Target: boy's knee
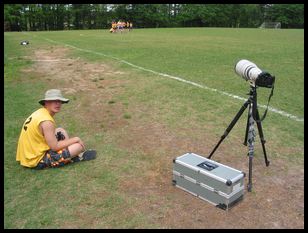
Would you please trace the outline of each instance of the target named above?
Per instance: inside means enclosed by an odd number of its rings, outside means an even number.
[[[61,132],[67,140],[69,138],[68,134],[65,129],[61,128],[63,127],[58,127],[57,129],[56,127],[55,133],[58,134],[56,133]]]
[[[62,127],[58,127],[57,129],[56,127],[56,131],[55,129],[56,133],[58,132],[62,132],[62,133],[66,132]]]

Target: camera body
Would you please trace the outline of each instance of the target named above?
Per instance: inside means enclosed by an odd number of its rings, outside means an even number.
[[[273,87],[275,81],[275,77],[265,71],[263,71],[257,67],[257,65],[247,60],[243,59],[239,61],[238,61],[235,66],[235,72],[240,76],[247,81],[249,81],[252,86],[257,86],[271,88]]]
[[[275,76],[270,75],[268,72],[263,71],[262,73],[258,75],[258,77],[255,82],[256,85],[261,87],[272,88],[274,85],[275,80]]]

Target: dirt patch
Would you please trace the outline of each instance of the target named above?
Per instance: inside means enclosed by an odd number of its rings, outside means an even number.
[[[287,161],[280,159],[273,160],[269,167],[265,166],[263,154],[260,148],[253,162],[253,192],[249,193],[245,191],[244,200],[226,212],[216,208],[210,204],[187,193],[171,185],[172,173],[172,159],[187,152],[194,152],[201,155],[206,156],[218,141],[203,141],[207,136],[202,129],[187,129],[185,138],[181,137],[181,131],[172,131],[162,124],[154,123],[143,125],[130,125],[128,129],[130,133],[129,139],[124,137],[119,139],[123,148],[130,148],[135,151],[134,145],[153,158],[151,167],[146,167],[142,178],[134,177],[134,180],[128,179],[122,181],[122,187],[125,192],[132,197],[139,199],[138,210],[150,216],[153,223],[159,223],[161,227],[174,228],[303,228],[304,208],[304,171],[303,166],[294,164],[290,165]],[[243,146],[243,157],[230,153],[227,145],[221,145],[213,157],[214,160],[248,173],[248,157],[245,156],[247,148]],[[245,186],[248,181],[248,174],[245,178]],[[241,142],[237,146],[242,147]],[[204,149],[205,145],[211,145]],[[190,138],[200,138],[194,140]]]
[[[89,63],[79,58],[67,57],[69,49],[60,47],[51,47],[47,50],[36,50],[31,58],[36,63],[30,68],[26,68],[25,72],[34,72],[51,83],[51,84],[56,83],[59,85],[57,81],[61,81],[61,90],[63,90],[64,94],[73,94],[77,92],[88,92],[90,93],[95,90],[95,96],[99,99],[101,91],[99,90],[112,86],[124,85],[125,81],[116,79],[116,76],[125,74],[124,72],[120,72],[102,63]]]
[[[75,108],[80,111],[80,116],[84,116],[83,120],[85,128],[88,124],[92,128],[107,128],[122,127],[126,122],[123,118],[123,106],[119,103],[113,102],[113,97],[117,94],[121,92],[127,81],[119,78],[126,74],[102,63],[90,63],[79,58],[69,57],[69,49],[61,47],[52,47],[45,50],[36,50],[31,58],[35,62],[32,67],[28,67],[23,71],[28,73],[30,72],[34,73],[39,77],[48,83],[46,89],[53,88],[61,89],[64,96],[70,97],[71,101],[75,101]]]
[[[134,175],[120,179],[120,189],[128,200],[134,200],[134,204],[128,207],[129,212],[132,216],[140,212],[152,224],[161,228],[304,228],[304,168],[302,164],[290,163],[287,159],[279,158],[274,158],[269,167],[265,166],[260,143],[256,143],[255,147],[258,148],[253,163],[253,192],[249,193],[245,192],[244,199],[234,207],[228,211],[221,210],[208,203],[172,186],[172,159],[187,152],[193,152],[204,156],[208,155],[219,139],[212,136],[205,126],[185,127],[185,125],[179,129],[172,129],[163,123],[154,119],[140,120],[138,114],[134,115],[134,120],[129,122],[123,117],[124,108],[121,102],[113,101],[115,97],[124,91],[123,87],[130,81],[118,78],[126,74],[102,63],[91,63],[83,60],[68,56],[69,48],[51,47],[46,50],[37,50],[32,58],[36,61],[33,67],[27,69],[23,72],[34,72],[51,84],[48,88],[60,88],[63,93],[79,100],[74,108],[80,109],[85,127],[112,131],[116,138],[115,143],[118,147],[132,152],[137,151],[144,155],[143,159],[137,160],[136,168],[142,176]],[[212,158],[217,161],[248,173],[248,167],[247,148],[241,145],[243,138],[236,141],[224,141]],[[127,106],[129,112],[143,112],[148,110],[136,105]],[[233,153],[232,149],[235,145],[241,148],[242,155]],[[279,148],[277,153],[282,154],[286,153],[286,148]],[[249,181],[246,175],[245,184]],[[127,156],[126,160],[133,159]],[[52,84],[61,85],[56,87]]]

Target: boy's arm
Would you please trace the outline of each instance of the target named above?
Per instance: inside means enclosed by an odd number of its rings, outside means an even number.
[[[71,145],[75,143],[79,143],[84,147],[83,143],[79,137],[75,137],[59,141],[56,139],[55,134],[55,127],[52,121],[44,121],[40,123],[40,127],[47,143],[51,150],[57,151],[66,148]]]

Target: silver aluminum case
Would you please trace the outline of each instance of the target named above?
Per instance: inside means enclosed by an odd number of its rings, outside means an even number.
[[[178,157],[173,160],[173,184],[178,187],[186,191],[223,209],[227,209],[242,199],[244,194],[244,180],[245,174],[241,171],[219,163],[196,154],[192,153],[187,153]],[[204,162],[209,162],[217,167],[212,170],[207,170],[196,165]]]

